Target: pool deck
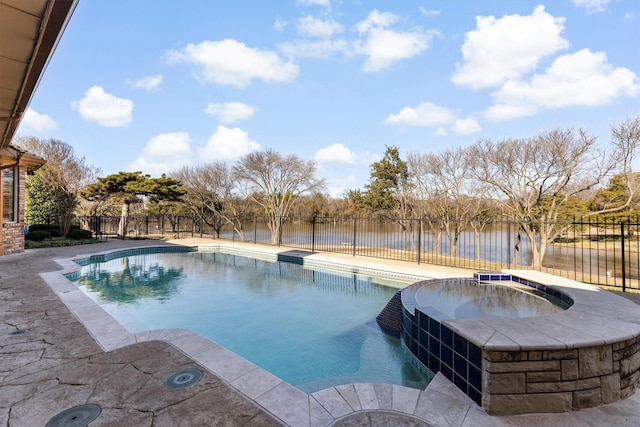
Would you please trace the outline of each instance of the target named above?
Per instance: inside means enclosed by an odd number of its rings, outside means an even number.
[[[561,425],[566,426],[640,426],[640,390],[626,400],[585,410],[556,414],[534,414],[514,416],[490,416],[439,375],[424,391],[389,385],[358,384],[336,387],[307,395],[216,344],[190,331],[170,330],[132,334],[117,325],[62,281],[56,282],[61,266],[55,259],[67,259],[93,253],[144,246],[173,244],[192,245],[217,243],[211,240],[184,239],[171,242],[149,241],[109,241],[93,245],[32,250],[0,258],[0,427],[43,426],[59,412],[78,405],[93,403],[101,406],[102,412],[90,426],[260,426],[281,425],[302,426],[349,425],[518,426]],[[472,271],[386,261],[368,258],[320,254],[323,259],[354,263],[367,268],[393,269],[408,274],[419,274],[431,277],[471,276]],[[162,382],[170,374],[193,366],[204,372],[203,381],[181,390],[168,390]],[[640,294],[623,295],[640,305]],[[291,252],[288,248],[266,248],[265,250]],[[256,245],[236,244],[251,249]]]

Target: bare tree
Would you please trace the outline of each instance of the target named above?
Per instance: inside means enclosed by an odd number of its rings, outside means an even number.
[[[220,230],[225,225],[230,224],[243,242],[245,238],[242,222],[242,215],[247,206],[245,201],[238,198],[235,194],[235,185],[230,166],[223,162],[214,162],[192,167],[186,166],[173,173],[173,177],[181,181],[184,189],[188,192],[181,199],[189,208],[195,214],[206,224],[212,227],[216,238],[220,238]]]
[[[52,197],[56,207],[61,236],[66,237],[69,232],[74,212],[80,201],[79,191],[97,176],[99,169],[86,164],[85,159],[76,156],[72,146],[64,142],[55,139],[43,140],[36,138],[23,138],[18,140],[16,145],[45,159],[47,163],[36,172],[36,176],[42,183]]]
[[[638,145],[638,139],[623,137],[614,140],[613,155],[609,155],[596,145],[596,138],[581,129],[576,133],[573,129],[555,129],[527,139],[507,139],[497,142],[483,140],[471,147],[475,163],[474,174],[479,180],[490,185],[505,204],[506,211],[530,241],[532,253],[532,267],[537,270],[541,268],[547,246],[563,231],[563,226],[558,223],[560,217],[577,197],[600,183],[616,166],[629,171]],[[512,261],[517,263],[517,247]],[[591,215],[602,212],[590,212]]]
[[[280,244],[280,233],[282,221],[288,214],[297,197],[302,194],[321,190],[324,186],[324,181],[315,177],[316,165],[314,161],[306,161],[294,155],[284,156],[270,149],[250,153],[241,158],[233,167],[234,178],[242,194],[263,209],[267,219],[267,224],[271,233],[271,244]]]
[[[407,158],[407,166],[412,176],[411,178],[414,184],[412,188],[414,195],[414,206],[416,213],[420,216],[422,220],[427,222],[428,228],[433,239],[434,245],[434,253],[440,254],[443,227],[442,222],[438,217],[430,202],[430,187],[425,179],[420,178],[421,171],[425,168],[423,156],[419,153],[415,152],[410,152]]]
[[[633,171],[632,163],[638,156],[640,148],[640,115],[632,118],[631,117],[616,125],[611,126],[613,153],[613,160],[617,165],[618,177],[626,190],[627,197],[625,201],[617,206],[602,210],[598,213],[603,213],[625,209],[630,206],[636,195],[638,187],[638,174]]]
[[[453,148],[435,153],[410,153],[408,160],[410,172],[416,182],[416,187],[421,189],[421,195],[430,206],[431,214],[435,216],[434,220],[443,228],[449,240],[451,256],[457,256],[457,246],[460,235],[469,224],[468,220],[473,214],[476,207],[477,194],[473,194],[478,188],[469,181],[472,165],[469,159],[469,152],[463,148]]]

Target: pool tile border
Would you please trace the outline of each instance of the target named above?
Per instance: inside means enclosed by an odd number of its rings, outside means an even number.
[[[415,417],[434,426],[449,426],[447,419],[453,415],[444,411],[454,411],[462,420],[469,411],[489,425],[493,424],[492,418],[441,375],[437,375],[424,391],[391,384],[353,384],[337,386],[307,394],[198,333],[184,329],[162,329],[131,333],[114,318],[95,303],[89,296],[68,280],[67,276],[79,270],[78,260],[106,260],[123,256],[160,252],[223,251],[230,254],[277,259],[284,252],[276,249],[262,248],[254,250],[227,244],[214,245],[186,246],[151,246],[125,250],[107,251],[80,258],[76,257],[55,260],[63,269],[58,271],[39,274],[104,350],[109,351],[147,341],[164,341],[172,345],[206,369],[224,380],[228,385],[286,425],[295,426],[329,426],[341,419],[362,411],[383,411]],[[349,262],[300,251],[285,251],[288,257],[303,256],[305,265],[337,269],[357,274],[368,274],[411,280],[423,280],[427,278],[454,277],[453,273],[417,271],[411,268],[376,267],[367,262]]]

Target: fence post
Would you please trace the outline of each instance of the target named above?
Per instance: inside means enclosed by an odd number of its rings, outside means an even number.
[[[512,268],[511,263],[511,249],[512,251],[511,242],[511,222],[507,221],[506,225],[507,225],[507,264],[508,268]]]
[[[354,217],[354,221],[353,236],[353,248],[352,248],[354,258],[356,255],[356,233],[357,235],[356,227],[357,219],[358,218]]]
[[[257,221],[258,217],[256,216],[254,216],[254,244],[257,244]]]
[[[315,252],[315,240],[316,222],[316,216],[313,216],[312,219],[312,240],[311,251],[314,252]]]
[[[421,216],[418,220],[418,232],[417,253],[417,260],[418,266],[421,262],[422,242],[422,218]]]
[[[624,222],[620,222],[621,242],[621,261],[622,267],[622,291],[626,293],[626,273],[625,252],[625,242],[624,235],[625,237],[624,230]]]

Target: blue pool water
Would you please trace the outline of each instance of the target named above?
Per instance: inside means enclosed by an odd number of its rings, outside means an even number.
[[[411,363],[399,339],[383,334],[374,319],[398,289],[382,285],[381,280],[347,273],[311,270],[294,263],[266,261],[225,254],[191,252],[187,253],[163,253],[129,256],[86,265],[70,278],[107,311],[132,332],[164,328],[184,328],[193,330],[211,339],[300,389],[309,393],[340,384],[363,382],[398,384],[421,389],[425,388],[430,380]]]

